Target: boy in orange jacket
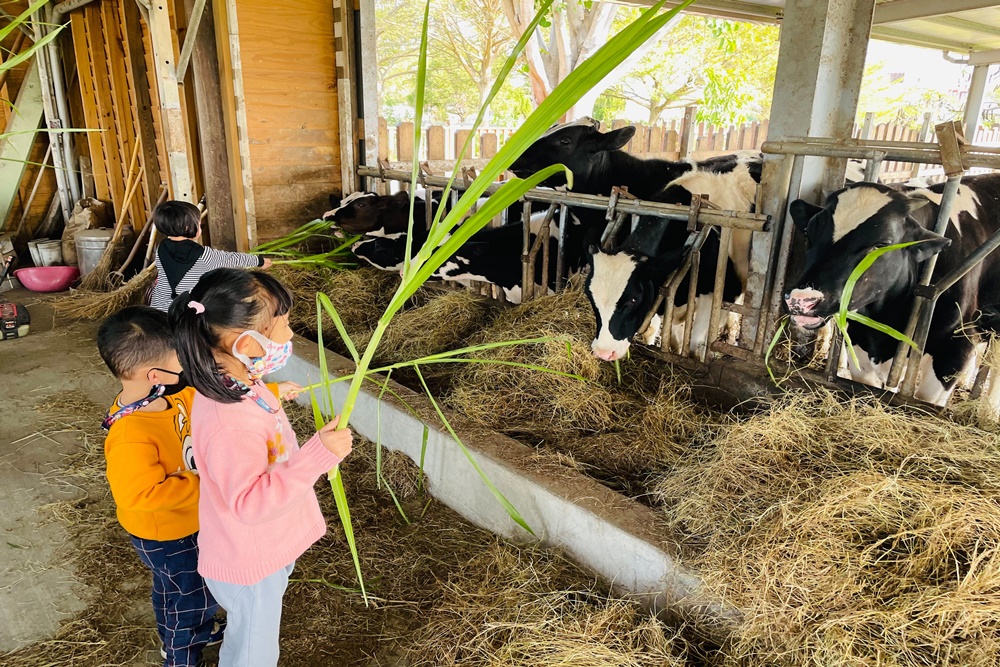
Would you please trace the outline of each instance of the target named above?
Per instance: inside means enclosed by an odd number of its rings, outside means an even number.
[[[190,409],[195,390],[184,385],[166,314],[143,305],[124,309],[106,319],[99,328],[97,343],[102,358],[123,387],[102,425],[109,431],[105,443],[108,479],[120,524],[128,532],[141,560],[153,572],[152,601],[166,667],[196,667],[205,646],[222,640],[222,632],[213,619],[219,607],[197,571],[198,553],[197,547],[199,480],[191,452]]]

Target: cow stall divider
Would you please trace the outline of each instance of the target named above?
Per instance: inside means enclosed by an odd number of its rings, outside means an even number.
[[[590,195],[550,189],[534,189],[523,195],[520,219],[524,224],[524,238],[522,256],[522,303],[535,298],[535,266],[541,252],[542,283],[548,280],[551,246],[555,245],[555,290],[565,288],[567,277],[565,238],[571,208],[603,211],[608,224],[601,238],[602,248],[613,247],[624,231],[626,221],[630,221],[629,229],[635,230],[641,216],[688,223],[689,234],[686,245],[691,249],[683,264],[665,283],[659,294],[655,307],[646,317],[647,324],[661,307],[665,310],[660,353],[672,358],[676,356],[670,349],[670,323],[674,310],[674,296],[687,274],[695,277],[700,266],[700,251],[712,227],[719,228],[721,240],[709,328],[717,335],[723,312],[746,313],[745,305],[723,302],[723,292],[729,243],[734,229],[756,232],[768,232],[770,220],[768,215],[720,209],[701,196],[694,196],[690,207],[642,200],[632,197],[624,187],[614,187],[610,196]],[[384,188],[385,181],[398,181],[404,190],[410,183],[410,172],[380,168],[359,167],[357,175],[375,180],[369,189]],[[422,168],[417,181],[428,201],[448,184],[449,177],[430,175]],[[711,352],[749,358],[751,351],[718,340],[711,348]],[[547,205],[544,218],[535,231],[535,240],[531,241],[532,204]],[[692,334],[694,308],[688,308],[685,317],[682,352],[688,348]],[[468,179],[457,177],[452,185],[452,204],[469,185]],[[558,208],[559,226],[555,244],[551,243],[549,230]],[[505,211],[495,218],[492,225],[501,226],[515,222]],[[498,182],[487,187],[485,195],[493,194],[503,183]],[[693,303],[696,280],[690,280],[689,303]],[[697,356],[702,363],[706,360],[708,349]],[[433,215],[428,205],[427,222],[429,227]]]
[[[809,137],[789,137],[766,141],[762,147],[762,153],[793,156],[783,214],[775,225],[768,269],[766,319],[757,336],[758,347],[775,335],[782,318],[783,296],[787,282],[794,227],[790,219],[789,204],[800,195],[805,157],[820,157],[867,160],[865,181],[875,181],[884,160],[919,164],[942,164],[947,177],[933,231],[942,236],[946,232],[961,179],[969,169],[1000,169],[1000,148],[984,147],[965,144],[957,123],[949,122],[935,126],[938,143],[874,141],[854,139],[843,140]],[[898,394],[905,400],[912,399],[916,390],[921,359],[937,300],[945,291],[979,264],[1000,245],[1000,232],[992,236],[952,271],[931,284],[937,257],[932,257],[925,264],[904,335],[916,344],[917,350],[912,350],[906,342],[899,342],[884,388],[894,391],[903,380]],[[837,382],[842,353],[841,333],[834,326],[824,373],[826,382]],[[977,377],[971,393],[979,395],[988,376],[984,369]]]

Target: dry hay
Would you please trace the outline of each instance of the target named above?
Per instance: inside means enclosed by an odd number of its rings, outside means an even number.
[[[290,290],[294,298],[290,319],[291,328],[301,333],[314,335],[316,331],[316,294],[321,291],[329,297],[353,340],[369,335],[387,306],[399,284],[399,276],[393,273],[370,268],[362,268],[340,271],[322,267],[303,268],[287,266],[278,266],[273,269],[277,278]],[[324,313],[323,320],[324,339],[327,343],[342,350],[343,346],[332,320]]]
[[[383,363],[396,363],[409,361],[434,354],[464,347],[470,336],[488,324],[497,308],[497,303],[463,289],[450,291],[429,299],[423,304],[400,311],[393,319],[381,339],[375,358]],[[371,336],[367,335],[354,340],[360,351],[364,350]]]
[[[873,399],[840,400],[831,394],[789,396],[776,402],[768,411],[730,424],[694,461],[665,477],[657,489],[667,518],[686,539],[689,561],[723,597],[745,611],[746,621],[725,651],[724,665],[930,665],[995,665],[1000,651],[1000,438],[947,420],[886,407]]]
[[[552,336],[551,342],[498,348],[474,355],[480,358],[529,364],[582,377],[583,381],[537,370],[494,364],[468,364],[457,369],[447,403],[474,421],[531,443],[546,442],[572,454],[579,462],[596,468],[595,475],[607,481],[628,486],[637,479],[672,465],[701,435],[708,424],[708,414],[695,407],[686,388],[663,376],[664,368],[638,357],[622,361],[620,383],[614,364],[598,361],[590,350],[594,324],[591,306],[580,289],[569,289],[557,295],[544,297],[505,311],[492,324],[470,340],[470,344]]]
[[[156,280],[157,272],[155,265],[150,265],[119,287],[110,292],[89,290],[84,288],[74,289],[68,294],[53,301],[53,310],[58,315],[75,319],[94,320],[102,320],[129,305],[139,305],[144,303],[146,293]]]

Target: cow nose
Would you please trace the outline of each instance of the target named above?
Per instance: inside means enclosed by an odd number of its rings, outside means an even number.
[[[823,293],[817,290],[809,289],[795,289],[785,295],[785,299],[789,312],[797,314],[805,314],[811,312],[814,308],[823,298]]]
[[[597,348],[592,351],[596,357],[604,361],[615,361],[618,357],[618,353],[614,350]]]

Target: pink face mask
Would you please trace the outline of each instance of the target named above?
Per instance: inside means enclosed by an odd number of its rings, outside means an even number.
[[[232,349],[232,355],[245,364],[251,378],[255,381],[284,367],[292,354],[292,341],[282,344],[276,343],[257,331],[247,329],[234,342]],[[243,336],[249,336],[259,343],[264,351],[263,356],[251,357],[237,351],[236,345]]]

